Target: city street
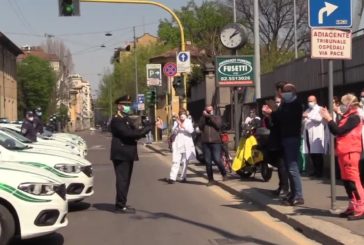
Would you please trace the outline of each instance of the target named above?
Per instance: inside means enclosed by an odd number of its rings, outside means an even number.
[[[96,132],[92,135],[88,132],[80,134],[88,143],[89,152],[88,159],[94,163],[95,183],[95,195],[81,203],[70,205],[69,225],[65,228],[52,235],[15,243],[23,245],[38,244],[50,244],[54,245],[63,244],[71,245],[82,244],[128,244],[149,244],[153,245],[174,244],[214,244],[218,245],[231,244],[316,244],[289,226],[273,218],[262,211],[257,209],[247,201],[222,191],[219,187],[206,187],[206,180],[190,173],[188,176],[189,182],[185,184],[177,183],[171,186],[162,180],[168,176],[170,166],[167,159],[140,144],[139,149],[140,161],[134,165],[134,173],[129,196],[129,204],[136,208],[137,212],[133,215],[117,214],[113,213],[114,197],[115,193],[113,168],[109,158],[109,149],[110,137],[105,133]]]

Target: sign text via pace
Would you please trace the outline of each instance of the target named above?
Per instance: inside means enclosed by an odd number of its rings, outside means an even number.
[[[352,55],[352,36],[351,31],[330,29],[311,29],[311,44],[312,42],[311,51],[311,57],[319,59],[351,59]]]

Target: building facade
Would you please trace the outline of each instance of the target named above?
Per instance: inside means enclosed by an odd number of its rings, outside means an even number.
[[[90,83],[82,78],[79,74],[73,74],[68,77],[71,88],[69,92],[70,97],[69,106],[69,116],[70,120],[69,125],[69,130],[74,132],[75,131],[79,131],[83,130],[88,129],[93,126],[93,120],[94,114],[93,116],[92,100]]]
[[[17,92],[16,69],[16,59],[18,55],[22,54],[21,48],[19,48],[9,39],[2,33],[0,31],[0,117],[5,118],[11,121],[17,120]]]

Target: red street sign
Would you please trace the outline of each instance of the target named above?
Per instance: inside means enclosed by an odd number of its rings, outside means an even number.
[[[166,63],[163,67],[163,72],[166,76],[171,77],[175,76],[177,72],[177,67],[175,63],[169,62],[170,63]]]

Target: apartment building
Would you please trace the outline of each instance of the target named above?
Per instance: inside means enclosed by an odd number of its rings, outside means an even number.
[[[17,120],[17,91],[16,68],[16,59],[18,55],[22,54],[22,50],[18,47],[8,38],[4,34],[0,32],[0,117],[9,119],[11,121]]]

